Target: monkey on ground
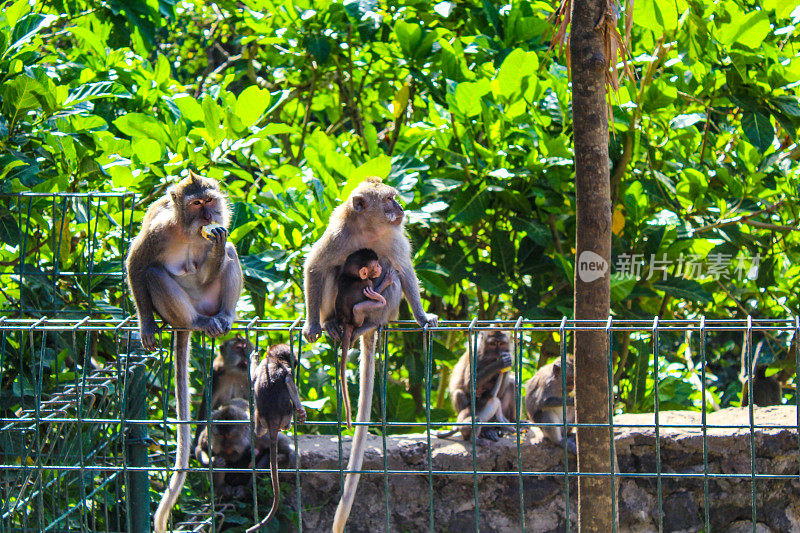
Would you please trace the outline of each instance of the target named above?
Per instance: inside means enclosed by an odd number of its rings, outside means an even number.
[[[190,172],[189,177],[170,187],[166,195],[150,205],[144,217],[140,231],[132,243],[126,262],[127,280],[136,306],[141,342],[146,351],[157,350],[156,334],[158,330],[154,314],[158,313],[164,322],[179,330],[174,333],[175,384],[177,405],[178,436],[175,470],[154,517],[154,525],[157,533],[166,531],[168,520],[184,482],[191,446],[189,400],[188,364],[191,330],[198,330],[213,337],[222,335],[229,331],[235,316],[235,307],[242,290],[242,272],[234,245],[227,242],[230,211],[227,198],[216,181]]]
[[[270,442],[270,467],[273,492],[273,503],[268,515],[257,524],[248,529],[247,533],[253,533],[271,521],[276,515],[280,500],[280,492],[277,462],[279,435],[285,436],[279,431],[291,427],[293,413],[297,414],[298,422],[303,423],[306,419],[306,413],[301,403],[299,392],[293,380],[292,363],[293,357],[290,348],[286,343],[269,347],[265,358],[259,362],[257,354],[251,355],[251,377],[254,390],[255,412],[255,433],[259,436],[268,435]]]
[[[514,364],[508,337],[504,331],[481,331],[478,336],[477,345],[477,364],[475,392],[476,423],[497,422],[498,426],[476,427],[476,443],[483,444],[497,441],[504,429],[513,429],[511,424],[516,421],[514,401],[516,394],[515,378],[506,371]],[[469,424],[472,418],[472,358],[469,348],[459,359],[452,371],[448,388],[453,407],[457,414],[457,423],[462,424]],[[438,438],[448,438],[460,430],[463,440],[468,441],[472,437],[472,425],[461,425],[455,429],[437,434]]]
[[[210,421],[200,432],[194,451],[196,459],[204,466],[213,465],[214,469],[221,468],[250,470],[254,461],[257,468],[263,468],[267,463],[270,443],[268,436],[257,436],[253,444],[255,451],[255,458],[251,457],[251,437],[249,424],[230,423],[236,421],[250,421],[248,401],[241,398],[234,398],[218,406],[211,414]],[[222,472],[215,470],[213,474],[214,490],[226,498],[241,498],[244,494],[246,485],[250,480],[251,472],[246,471],[242,473]],[[294,450],[289,439],[285,434],[279,433],[277,445],[279,462],[284,462],[291,466],[295,466],[296,458]]]
[[[248,365],[250,354],[255,348],[250,341],[237,334],[234,338],[225,340],[220,346],[219,353],[213,361],[212,366],[210,411],[212,411],[234,399],[239,398],[249,401],[249,391],[251,387]],[[196,418],[198,422],[205,421],[208,415],[208,409],[206,405],[207,397],[204,392]],[[203,427],[203,424],[198,424],[195,436],[195,443]]]
[[[352,429],[352,418],[346,376],[347,355],[358,328],[375,328],[374,324],[365,323],[365,319],[369,311],[378,309],[386,306],[386,301],[381,294],[394,280],[394,271],[390,271],[377,288],[373,288],[373,280],[379,278],[382,272],[377,254],[373,250],[364,248],[350,254],[347,258],[337,278],[337,294],[335,304],[335,319],[337,330],[341,335],[341,353],[339,367],[339,373],[348,429]]]
[[[392,270],[397,276],[382,293],[387,305],[368,311],[365,321],[370,327],[363,326],[354,332],[352,339],[361,337],[360,376],[360,388],[356,421],[363,424],[355,428],[343,493],[334,517],[333,532],[338,533],[343,530],[353,504],[360,475],[353,472],[360,470],[362,465],[373,392],[375,348],[377,337],[374,329],[396,318],[401,297],[405,295],[415,319],[420,326],[437,326],[437,316],[424,312],[419,293],[419,283],[413,267],[410,243],[404,232],[404,211],[395,199],[399,191],[381,182],[380,178],[368,177],[350,194],[349,198],[334,210],[324,233],[311,249],[304,266],[306,317],[303,332],[306,339],[311,343],[320,336],[323,324],[327,333],[335,340],[341,340],[334,321],[337,269],[351,253],[363,248],[371,248],[378,255],[384,277]]]
[[[529,420],[539,423],[564,423],[564,405],[566,405],[566,423],[574,423],[575,417],[574,398],[568,396],[574,385],[574,366],[570,359],[566,358],[566,377],[567,393],[566,398],[563,392],[562,381],[562,360],[558,358],[551,363],[542,366],[526,384],[525,406]],[[573,454],[577,454],[577,447],[575,441],[569,435],[562,433],[563,427],[555,426],[547,426],[539,428],[548,440],[562,446],[566,443],[567,450]]]
[[[768,364],[763,363],[761,354],[766,340],[761,340],[756,345],[751,369],[752,375],[753,402],[755,406],[762,406],[780,405],[782,398],[782,388],[780,383],[775,376],[766,376],[766,372]],[[749,349],[748,343],[745,339],[745,347],[742,351],[740,380],[743,385],[741,406],[745,406],[749,405],[749,378],[747,372],[747,353]]]

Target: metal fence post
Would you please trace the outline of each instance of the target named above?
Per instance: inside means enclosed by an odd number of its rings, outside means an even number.
[[[145,533],[150,531],[150,514],[149,471],[136,469],[128,471],[127,504],[127,509],[131,531],[138,533]],[[127,391],[126,416],[128,420],[142,420],[146,418],[146,386],[145,367],[139,359],[132,366],[133,368],[129,375]],[[127,428],[126,451],[126,462],[129,467],[137,468],[149,466],[147,450],[147,426],[143,424],[129,423]]]

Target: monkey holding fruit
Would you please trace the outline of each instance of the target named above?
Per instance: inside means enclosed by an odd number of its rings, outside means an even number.
[[[177,413],[178,422],[187,422],[190,418],[189,383],[188,369],[191,331],[201,331],[215,338],[228,332],[235,317],[235,307],[242,290],[242,272],[235,246],[227,241],[230,212],[227,198],[216,181],[190,172],[189,176],[168,189],[167,194],[149,206],[138,234],[132,243],[125,263],[128,283],[136,306],[139,330],[143,347],[151,352],[157,350],[155,313],[159,314],[164,322],[175,328],[173,343]],[[164,533],[173,507],[183,485],[191,447],[191,430],[187,423],[179,423],[175,469],[154,517],[155,533]]]

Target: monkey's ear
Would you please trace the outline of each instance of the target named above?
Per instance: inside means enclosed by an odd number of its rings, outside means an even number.
[[[365,197],[361,195],[354,195],[352,198],[352,204],[354,211],[359,212],[363,211],[366,207],[367,203]]]
[[[359,270],[359,277],[362,279],[367,279],[369,276],[369,272],[370,272],[368,267],[361,267]]]
[[[189,176],[193,184],[197,184],[201,178],[199,175],[190,169],[189,170]]]

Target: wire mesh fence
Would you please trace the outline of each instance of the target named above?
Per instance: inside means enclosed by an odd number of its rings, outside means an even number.
[[[795,504],[800,463],[797,381],[799,319],[689,320],[634,320],[614,318],[597,322],[568,320],[445,321],[424,331],[411,321],[398,321],[382,329],[378,344],[370,446],[372,457],[361,469],[362,481],[351,521],[352,529],[562,531],[576,528],[578,477],[612,477],[612,509],[619,509],[621,531],[637,529],[625,521],[626,514],[644,516],[639,523],[656,530],[728,530],[731,517],[746,519],[746,530],[767,522],[774,530],[792,530],[792,518],[774,519],[775,506]],[[123,263],[140,205],[131,193],[23,193],[0,196],[0,302],[0,531],[147,531],[174,462],[176,427],[169,331],[162,332],[160,352],[146,353],[141,349],[124,282]],[[335,345],[303,343],[301,320],[255,319],[238,321],[231,332],[250,339],[258,350],[286,341],[300,360],[294,377],[307,393],[309,419],[288,432],[298,460],[282,462],[283,503],[277,524],[282,528],[313,530],[329,526],[345,473],[351,432],[343,425]],[[523,385],[545,361],[568,358],[574,332],[581,329],[604,330],[610,339],[606,375],[613,394],[595,401],[607,402],[613,419],[604,427],[612,437],[609,458],[620,458],[618,472],[581,473],[566,444],[559,448],[536,437],[546,424],[526,420]],[[453,363],[453,351],[464,350],[476,366],[477,336],[482,330],[505,330],[514,344],[515,426],[496,448],[476,442],[476,429],[484,424],[470,418],[471,439],[444,441],[435,434],[456,424],[446,407],[448,369]],[[173,516],[173,528],[182,531],[242,530],[263,515],[270,502],[269,471],[253,445],[240,469],[190,462],[187,483]],[[193,428],[211,427],[197,407],[203,394],[210,401],[211,364],[221,342],[196,334],[193,345]],[[780,384],[781,416],[759,407],[759,379]],[[715,416],[741,400],[740,380],[752,385],[751,398],[736,419]],[[227,498],[219,494],[215,472],[234,476],[242,490]],[[754,376],[753,361],[768,352],[780,376]],[[676,466],[676,434],[696,441],[688,461]],[[714,500],[747,486],[746,495],[721,504]],[[638,487],[646,504],[637,507],[629,493]],[[540,518],[543,501],[551,508],[547,527]],[[674,409],[697,413],[695,417],[669,417]],[[725,462],[727,453],[740,453],[745,462]],[[562,415],[564,433],[588,424],[568,423]],[[681,526],[673,517],[680,514],[697,515]],[[351,363],[351,397],[357,396]],[[685,505],[687,489],[697,496]],[[413,490],[400,489],[411,478]],[[445,451],[455,441],[457,452]]]
[[[379,467],[363,467],[361,474],[382,480],[383,494],[368,493],[365,497],[382,500],[385,530],[396,530],[392,507],[405,504],[392,495],[394,481],[409,476],[421,476],[427,489],[423,530],[441,530],[437,512],[440,485],[455,476],[470,475],[473,489],[469,528],[482,531],[487,502],[481,492],[484,478],[501,478],[516,495],[513,522],[522,530],[531,530],[530,510],[536,506],[525,487],[526,479],[550,477],[558,481],[563,498],[563,530],[575,527],[575,481],[578,476],[612,476],[615,502],[622,482],[631,479],[654,484],[654,526],[665,531],[664,483],[701,483],[704,497],[700,511],[703,530],[710,531],[715,519],[711,494],[721,482],[750,485],[749,511],[753,530],[763,517],[759,488],[765,483],[796,483],[800,453],[797,412],[790,430],[794,436],[793,472],[771,472],[760,468],[759,432],[787,428],[785,420],[779,424],[755,415],[757,408],[750,401],[745,424],[709,424],[706,378],[706,347],[715,336],[741,335],[742,346],[753,347],[753,335],[786,336],[796,365],[798,320],[610,320],[606,322],[578,322],[565,319],[548,321],[446,322],[422,332],[414,323],[399,322],[382,329],[376,379],[376,406],[370,427],[378,439]],[[175,427],[168,334],[163,334],[163,351],[145,354],[135,340],[135,321],[128,319],[93,319],[88,316],[78,319],[0,319],[0,365],[4,397],[0,437],[2,509],[0,531],[146,531],[174,460]],[[645,428],[655,433],[651,464],[636,471],[581,473],[564,445],[560,469],[530,469],[524,459],[531,449],[526,430],[539,425],[525,420],[521,386],[516,398],[516,430],[508,436],[516,458],[511,468],[489,469],[477,459],[482,446],[466,443],[467,462],[447,469],[435,460],[437,433],[455,422],[436,417],[434,378],[436,339],[443,335],[462,335],[469,346],[480,331],[503,329],[515,340],[515,379],[522,384],[539,359],[530,340],[538,332],[557,333],[560,343],[558,357],[567,357],[571,333],[583,329],[604,329],[612,340],[618,332],[633,335],[639,343],[651,345],[646,371],[654,387],[652,420],[634,422],[619,420],[624,407],[612,398],[597,399],[609,402],[617,416],[606,426],[611,435],[627,428]],[[290,485],[284,489],[285,524],[303,530],[305,514],[319,512],[318,503],[304,500],[305,477],[326,476],[342,481],[347,461],[347,433],[339,412],[338,421],[316,417],[310,408],[307,423],[294,426],[290,436],[300,461],[281,469],[281,479]],[[187,487],[174,517],[177,531],[215,531],[256,520],[269,505],[269,470],[252,462],[245,467],[249,495],[233,502],[214,497],[214,466],[190,463]],[[399,344],[394,338],[411,334],[425,350],[424,421],[392,420],[389,357]],[[690,336],[700,378],[692,407],[700,412],[700,420],[692,423],[662,423],[658,412],[676,407],[666,388],[672,386],[663,351],[671,335],[684,338]],[[301,337],[301,321],[252,320],[235,323],[234,331],[251,340],[259,350],[278,342],[288,342],[300,357],[296,381],[313,379],[317,364]],[[712,471],[709,467],[709,432],[736,432],[748,448],[749,469],[742,471]],[[678,472],[663,467],[664,433],[682,429],[700,433],[702,454],[694,470]],[[422,447],[425,460],[415,466],[391,464],[387,453],[392,436],[411,432]],[[302,461],[313,441],[302,435],[324,433],[338,444],[338,465],[319,466]],[[194,352],[206,366],[194,369],[209,383],[211,356],[218,342],[198,336]],[[615,348],[612,341],[607,372],[613,386]],[[100,362],[97,349],[115,354]],[[797,394],[784,400],[797,406]],[[563,423],[566,429],[582,425]]]

